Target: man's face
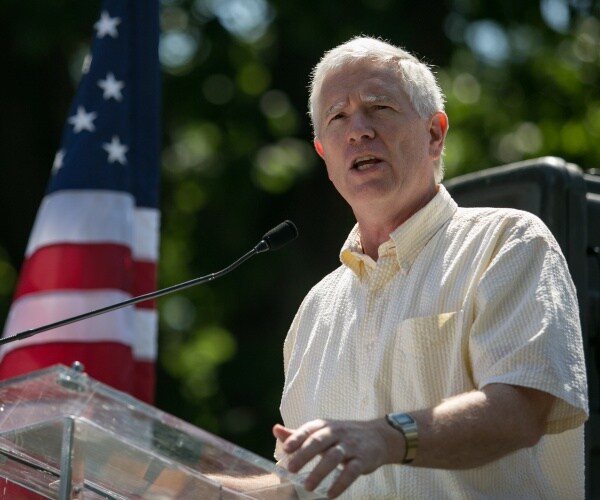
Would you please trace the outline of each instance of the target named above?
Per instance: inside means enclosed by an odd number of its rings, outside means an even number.
[[[393,70],[366,61],[346,66],[325,78],[317,103],[318,115],[318,136],[315,140],[315,148],[326,164],[329,177],[338,191],[351,206],[356,213],[376,206],[393,212],[407,210],[435,192],[435,186],[433,162],[441,154],[446,128],[446,119],[444,113],[438,113],[431,119],[420,118],[400,84],[400,75]]]

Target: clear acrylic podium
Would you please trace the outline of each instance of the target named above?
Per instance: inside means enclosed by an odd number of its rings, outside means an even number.
[[[0,476],[5,483],[27,488],[28,498],[87,499],[225,499],[314,499],[326,497],[323,493],[310,493],[302,488],[299,477],[248,451],[98,382],[79,370],[57,366],[0,383]]]

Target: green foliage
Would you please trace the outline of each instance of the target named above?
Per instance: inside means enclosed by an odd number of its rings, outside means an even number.
[[[306,112],[308,74],[324,50],[359,33],[378,35],[409,48],[435,67],[445,93],[450,124],[446,155],[447,177],[500,164],[543,155],[561,156],[588,169],[600,164],[600,22],[597,2],[562,0],[484,2],[475,0],[450,0],[443,2],[395,2],[388,0],[306,1],[274,0],[162,0],[161,58],[163,71],[162,221],[160,285],[167,286],[221,269],[251,247],[265,231],[288,217],[299,225],[301,239],[278,253],[258,256],[226,278],[161,300],[158,406],[267,457],[272,453],[271,425],[278,420],[278,401],[283,379],[281,350],[285,332],[303,295],[325,273],[336,266],[339,247],[353,222],[350,212],[331,187],[311,144],[312,135]],[[12,150],[10,167],[0,169],[0,202],[5,213],[19,214],[4,221],[0,235],[6,254],[0,254],[0,310],[6,312],[34,215],[42,195],[77,78],[71,68],[79,64],[101,2],[1,1],[0,35],[4,43],[2,67],[12,75],[0,81],[4,109],[0,133]]]
[[[462,34],[454,32],[453,37],[457,44],[450,65],[443,69],[441,79],[448,96],[447,109],[452,127],[448,139],[447,169],[449,177],[476,169],[546,155],[562,156],[586,168],[595,167],[600,159],[600,142],[598,138],[597,112],[600,95],[598,91],[600,62],[600,24],[597,4],[579,2],[579,8],[572,7],[574,2],[542,2],[533,10],[525,8],[521,11],[508,8],[512,2],[504,4],[505,10],[497,13],[493,21],[498,31],[496,46],[506,44],[507,52],[498,51],[496,60],[490,60],[476,44],[470,31],[477,17],[487,17],[489,13],[479,12],[469,18],[458,12],[453,13],[453,23],[463,25]],[[564,31],[558,32],[557,27],[542,19],[543,6],[552,4],[561,12],[545,15],[562,19]]]

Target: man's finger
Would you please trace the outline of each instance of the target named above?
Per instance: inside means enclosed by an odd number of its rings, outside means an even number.
[[[276,438],[282,442],[286,440],[291,434],[292,436],[293,430],[289,429],[284,426],[280,424],[275,424],[272,429],[272,432],[275,438]]]
[[[301,469],[315,457],[326,452],[338,442],[338,439],[331,433],[331,429],[327,426],[311,434],[305,439],[301,446],[296,449],[291,455],[288,465],[290,471],[295,472]]]
[[[323,479],[333,471],[346,460],[346,453],[344,449],[341,445],[337,445],[331,447],[321,454],[322,458],[317,465],[305,480],[304,485],[307,490],[311,491],[319,485]]]
[[[316,432],[326,426],[326,422],[322,420],[313,420],[303,425],[297,429],[287,438],[283,444],[283,450],[287,453],[292,453],[302,446],[304,442]]]
[[[334,498],[342,494],[362,473],[362,468],[360,460],[355,457],[346,462],[335,480],[328,491],[328,498]]]

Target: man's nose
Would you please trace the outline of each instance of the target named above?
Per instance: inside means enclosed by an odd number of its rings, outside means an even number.
[[[354,113],[350,118],[350,125],[348,138],[350,142],[357,142],[366,139],[371,139],[374,137],[375,133],[372,123],[364,113],[360,112],[358,113]]]

